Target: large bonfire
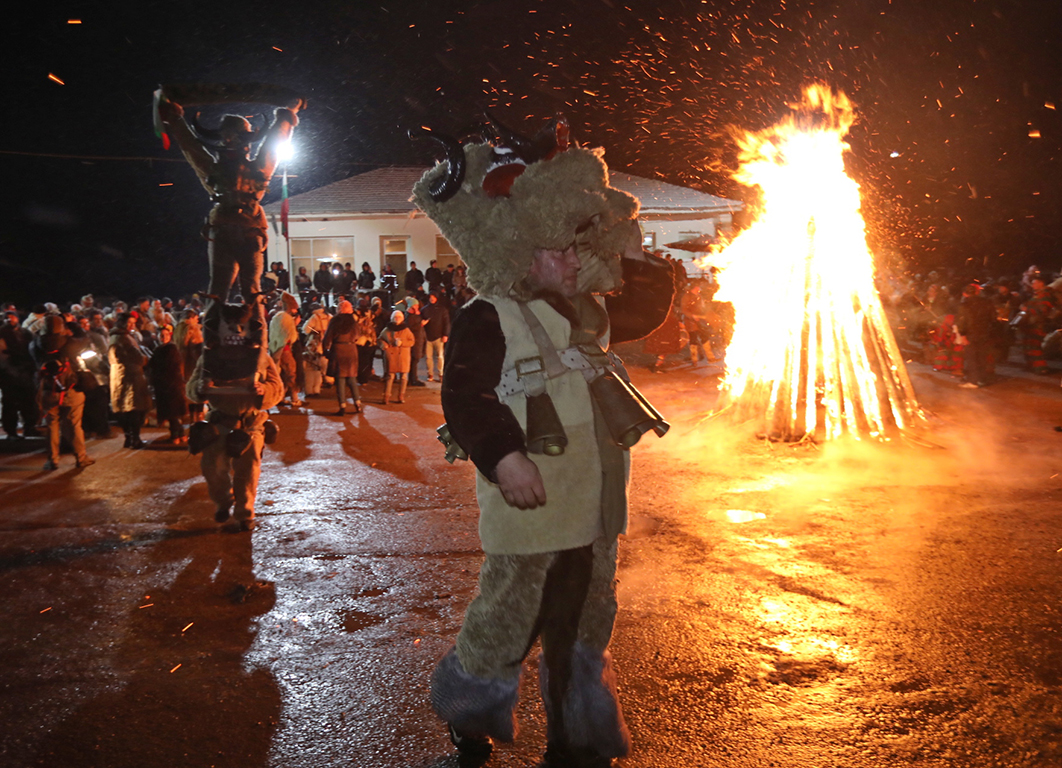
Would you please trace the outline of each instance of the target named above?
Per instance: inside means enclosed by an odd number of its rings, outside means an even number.
[[[844,169],[843,155],[849,146],[843,141],[855,117],[848,97],[816,84],[806,89],[803,102],[792,107],[792,114],[776,126],[738,138],[741,166],[734,178],[761,191],[759,212],[753,224],[711,259],[722,268],[717,298],[734,304],[735,324],[732,340],[726,351],[726,370],[717,411],[759,424],[764,435],[785,441],[834,439],[843,435],[888,440],[922,421],[915,395],[874,284],[874,261],[867,245],[858,186]]]

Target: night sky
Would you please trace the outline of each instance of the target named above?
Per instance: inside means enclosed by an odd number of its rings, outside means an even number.
[[[603,146],[611,168],[747,200],[752,194],[732,181],[736,150],[728,129],[758,130],[776,122],[807,84],[819,80],[850,95],[860,116],[850,135],[849,171],[861,185],[871,242],[881,264],[904,265],[916,272],[943,267],[1017,273],[1033,262],[1050,271],[1062,269],[1058,230],[1062,223],[1062,55],[1062,4],[1055,0],[920,0],[637,2],[614,0],[451,2],[433,0],[259,3],[122,2],[29,4],[2,32],[8,116],[0,150],[7,172],[0,238],[0,300],[68,302],[86,291],[130,297],[144,293],[178,296],[206,283],[205,244],[197,234],[210,202],[176,149],[165,152],[151,129],[151,92],[162,82],[272,82],[298,89],[310,100],[296,132],[292,195],[384,165],[428,164],[433,150],[404,138],[408,127],[426,125],[456,134],[471,128],[486,107],[517,128],[532,132],[558,111],[567,115],[580,142]]]

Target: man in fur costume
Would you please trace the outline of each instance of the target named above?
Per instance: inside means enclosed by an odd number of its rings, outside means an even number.
[[[629,737],[618,701],[608,647],[616,614],[615,577],[618,535],[625,531],[629,447],[649,428],[662,435],[668,426],[628,383],[620,361],[608,352],[609,343],[646,336],[665,320],[673,296],[671,269],[641,251],[636,199],[609,186],[601,151],[568,145],[567,124],[558,119],[534,139],[521,138],[491,120],[492,142],[466,145],[429,133],[447,147],[447,158],[417,182],[412,198],[441,229],[468,266],[468,282],[479,296],[460,311],[452,327],[442,388],[442,403],[450,434],[476,465],[481,541],[486,557],[479,577],[479,593],[468,609],[454,648],[439,662],[432,679],[432,703],[461,752],[485,755],[494,741],[513,741],[522,663],[537,638],[541,640],[540,685],[548,722],[545,766],[606,766],[629,751]]]
[[[201,467],[211,499],[216,507],[215,520],[223,524],[234,514],[236,530],[251,530],[254,523],[254,507],[264,445],[272,440],[268,411],[283,399],[284,386],[275,363],[267,353],[265,323],[260,299],[250,304],[223,304],[214,321],[209,318],[204,328],[205,349],[185,387],[189,401],[208,404],[207,420],[191,426],[188,447],[193,454],[202,451]]]

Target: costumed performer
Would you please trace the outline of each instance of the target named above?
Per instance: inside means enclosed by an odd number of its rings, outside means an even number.
[[[468,266],[468,283],[479,295],[459,312],[452,327],[442,387],[442,405],[451,437],[476,465],[480,539],[486,556],[479,575],[479,593],[469,607],[455,645],[436,666],[430,695],[435,712],[447,723],[452,741],[465,754],[487,755],[494,741],[513,741],[522,663],[536,639],[541,639],[540,682],[548,723],[544,766],[606,766],[629,751],[629,737],[616,692],[609,645],[617,608],[615,581],[618,535],[626,530],[629,447],[650,428],[661,436],[669,427],[633,387],[608,344],[646,336],[665,320],[672,301],[673,276],[666,262],[642,252],[636,199],[610,186],[601,151],[569,145],[567,123],[558,118],[532,140],[518,136],[491,119],[492,142],[465,144],[424,130],[446,146],[447,159],[425,174],[414,187],[413,200],[437,225]]]

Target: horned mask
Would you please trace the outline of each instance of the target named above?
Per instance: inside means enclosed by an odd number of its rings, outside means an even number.
[[[620,259],[631,233],[631,222],[636,218],[639,205],[635,198],[610,186],[602,149],[587,149],[570,143],[568,123],[562,118],[555,119],[531,140],[514,133],[489,117],[488,132],[491,141],[463,144],[452,138],[425,129],[409,134],[433,138],[445,147],[447,158],[426,173],[414,186],[412,200],[433,221],[468,266],[467,281],[478,294],[524,299],[521,284],[531,267],[536,249],[564,250],[575,243],[581,263],[579,291],[605,294],[621,287]]]

